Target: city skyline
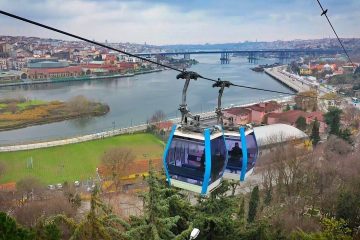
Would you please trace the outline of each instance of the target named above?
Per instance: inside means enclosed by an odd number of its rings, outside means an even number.
[[[92,39],[97,41],[145,43],[156,45],[177,44],[196,44],[253,41],[268,41],[302,39],[316,39],[334,37],[332,32],[325,19],[320,16],[321,11],[315,0],[301,1],[274,1],[270,4],[263,0],[251,1],[212,1],[195,0],[185,4],[181,1],[171,1],[171,4],[163,0],[121,1],[78,0],[74,1],[46,0],[38,0],[32,1],[20,0],[15,4],[9,0],[2,0],[0,4],[0,9],[6,11]],[[347,0],[339,2],[334,0],[323,1],[324,7],[329,9],[328,13],[341,38],[360,37],[360,34],[356,27],[356,21],[360,15],[360,3],[353,0]],[[5,16],[0,16],[1,27],[0,35],[8,35],[29,36],[73,40],[59,34],[9,18]]]

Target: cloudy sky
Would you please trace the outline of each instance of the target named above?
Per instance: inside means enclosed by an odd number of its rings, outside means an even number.
[[[333,36],[325,18],[319,16],[321,12],[315,0],[0,0],[0,9],[49,25],[98,41],[147,43],[159,45],[163,44],[196,43],[213,43],[249,41],[264,41],[320,38]],[[325,8],[329,9],[328,14],[341,37],[360,37],[360,0],[321,0]],[[5,16],[0,16],[0,35],[20,35],[68,39],[58,34],[23,23]]]

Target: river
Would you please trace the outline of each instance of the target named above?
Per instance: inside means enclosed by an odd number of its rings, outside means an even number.
[[[81,135],[144,123],[156,110],[163,110],[169,118],[179,116],[178,107],[181,100],[181,94],[184,81],[175,79],[178,72],[168,70],[164,71],[125,78],[95,80],[83,82],[67,82],[30,86],[0,88],[0,98],[10,98],[21,96],[33,99],[50,100],[67,100],[77,95],[83,95],[93,100],[107,103],[110,107],[110,111],[106,116],[78,119],[29,127],[21,129],[0,132],[0,145],[51,140]],[[291,91],[264,73],[257,73],[250,70],[254,65],[247,62],[247,58],[239,57],[232,57],[230,64],[223,65],[219,64],[219,55],[190,55],[200,63],[190,69],[197,72],[201,75],[216,78],[220,77],[238,84],[271,89],[280,91],[291,92]],[[212,88],[212,83],[204,80],[190,82],[187,101],[189,109],[193,112],[201,112],[214,110],[217,103],[217,89]],[[281,97],[280,94],[237,88],[233,87],[224,91],[223,106],[228,106],[232,104],[242,104]],[[272,63],[276,60],[262,59],[257,64]]]

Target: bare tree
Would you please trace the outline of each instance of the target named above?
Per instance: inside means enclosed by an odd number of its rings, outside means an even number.
[[[49,217],[58,214],[62,214],[71,217],[75,215],[75,210],[72,205],[64,195],[58,194],[54,198],[47,200],[39,201],[35,201],[29,202],[19,208],[15,210],[14,214],[17,220],[22,224],[31,227],[35,226],[37,220],[41,217]]]
[[[91,107],[91,103],[86,97],[82,95],[79,95],[72,98],[68,101],[67,100],[67,105],[71,111],[76,112],[83,113],[88,112],[89,108]]]
[[[15,102],[10,102],[7,106],[8,111],[9,111],[14,114],[15,112],[16,114],[17,108],[17,103]]]
[[[128,171],[130,168],[135,159],[135,156],[132,150],[127,148],[119,147],[117,148],[113,148],[106,151],[102,157],[101,161],[103,166],[104,166],[105,173],[111,176],[111,178],[114,183],[116,189],[117,191],[121,182],[121,177],[128,175]]]
[[[161,110],[159,110],[155,112],[150,119],[150,123],[155,123],[159,122],[164,121],[166,117],[165,113]]]
[[[37,178],[31,177],[27,177],[20,180],[16,183],[16,188],[18,192],[22,194],[22,198],[23,200],[28,199],[26,200],[32,199],[36,195],[41,195],[43,192],[44,188],[43,186]]]
[[[302,92],[295,96],[295,102],[297,107],[305,111],[312,111],[317,110],[317,92],[315,91],[305,91],[307,92]]]

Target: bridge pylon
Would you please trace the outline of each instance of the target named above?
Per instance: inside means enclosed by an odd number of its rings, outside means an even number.
[[[249,52],[248,61],[249,63],[253,63],[256,64],[258,62],[259,58],[258,58],[256,53],[254,52]]]
[[[226,52],[221,52],[221,55],[220,60],[221,64],[229,64],[230,62],[230,53]]]

